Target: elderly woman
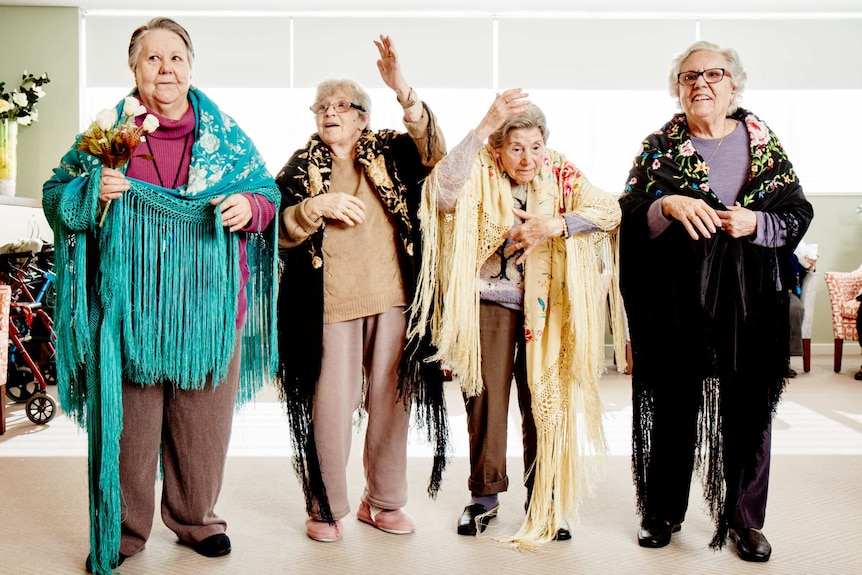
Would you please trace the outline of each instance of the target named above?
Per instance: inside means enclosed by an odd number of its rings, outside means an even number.
[[[633,466],[641,524],[637,539],[643,547],[665,547],[685,518],[693,467],[702,472],[706,501],[717,527],[710,547],[722,548],[729,533],[742,560],[768,561],[772,549],[763,534],[770,463],[771,421],[784,386],[789,354],[788,295],[779,278],[786,277],[791,254],[809,226],[814,214],[786,154],[774,133],[754,114],[737,106],[747,78],[736,51],[698,41],[673,60],[668,89],[683,111],[645,139],[631,171],[625,194],[620,199],[622,210],[620,261],[621,286],[629,321],[634,356],[633,391]]]
[[[369,129],[371,106],[369,95],[352,80],[330,80],[320,83],[311,109],[318,127],[305,146],[293,155],[275,179],[284,197],[279,227],[284,267],[279,291],[279,383],[291,423],[295,467],[306,494],[308,536],[316,541],[335,542],[343,536],[342,520],[349,512],[346,470],[351,444],[354,411],[363,407],[368,419],[363,457],[366,484],[357,513],[359,520],[392,534],[413,533],[414,521],[403,508],[407,501],[406,444],[412,397],[438,441],[430,492],[436,494],[445,458],[446,423],[441,370],[422,360],[431,352],[421,343],[405,352],[406,304],[411,300],[422,251],[417,216],[422,181],[445,152],[445,143],[434,116],[403,77],[392,39],[382,35],[376,45],[381,56],[377,63],[382,79],[396,94],[408,133]]]
[[[251,139],[202,92],[189,86],[195,50],[187,31],[171,19],[155,18],[132,33],[128,62],[137,85],[130,96],[158,120],[158,126],[123,169],[108,169],[76,143],[44,186],[44,207],[55,234],[58,279],[58,347],[58,377],[64,409],[87,427],[90,445],[91,553],[87,560],[88,571],[104,574],[144,548],[152,527],[155,486],[160,467],[163,475],[161,515],[182,544],[207,557],[224,556],[232,551],[224,520],[213,512],[221,487],[236,399],[246,399],[273,369],[274,317],[275,226],[267,226],[274,217],[279,193]],[[99,210],[108,212],[101,228]]]
[[[601,252],[613,253],[610,242],[621,217],[616,199],[593,186],[580,170],[561,154],[545,147],[549,133],[544,114],[517,88],[498,95],[480,124],[438,164],[427,181],[423,225],[426,247],[422,281],[411,324],[417,335],[428,327],[440,356],[460,380],[466,407],[470,449],[470,474],[467,485],[473,497],[458,521],[457,532],[462,535],[480,534],[498,513],[498,494],[507,490],[506,442],[509,398],[513,377],[516,385],[522,421],[527,516],[521,530],[506,542],[523,549],[553,539],[571,539],[566,519],[575,515],[580,494],[588,487],[588,457],[605,451],[597,384],[602,371],[606,305],[601,273]],[[623,352],[624,342],[618,337],[618,351]],[[617,335],[624,331],[618,322]]]

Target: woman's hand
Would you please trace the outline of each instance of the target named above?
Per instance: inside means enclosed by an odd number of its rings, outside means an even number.
[[[661,202],[662,212],[665,217],[673,218],[681,222],[692,239],[709,238],[723,225],[718,213],[703,200],[680,195],[669,195],[662,198]]]
[[[374,42],[380,54],[380,58],[377,62],[377,66],[379,70],[381,77],[388,87],[395,91],[400,102],[406,102],[410,95],[411,88],[403,77],[394,44],[389,36],[380,35],[380,41],[375,40]]]
[[[525,261],[528,254],[536,247],[554,237],[560,237],[564,234],[561,225],[565,225],[560,217],[546,218],[541,218],[523,210],[514,208],[513,213],[524,221],[521,225],[513,228],[504,234],[505,238],[511,239],[513,243],[504,250],[504,255],[508,257],[517,252],[523,250],[520,256],[514,262],[519,265]]]
[[[494,101],[485,116],[475,130],[478,137],[483,141],[495,131],[500,128],[507,119],[512,116],[524,112],[531,102],[525,98],[529,95],[518,88],[508,90],[496,95]]]
[[[99,199],[102,207],[109,202],[120,198],[124,192],[129,190],[130,184],[123,173],[115,169],[103,167],[101,173],[99,191]]]
[[[364,202],[357,197],[340,192],[318,194],[307,201],[306,208],[311,218],[316,220],[322,217],[331,220],[340,221],[350,226],[361,224],[365,219],[365,209]]]
[[[757,217],[755,212],[743,207],[738,203],[733,206],[729,206],[727,211],[718,213],[722,227],[729,236],[735,238],[747,237],[755,234],[757,226]]]
[[[221,213],[222,225],[229,228],[229,232],[236,232],[246,227],[251,220],[253,215],[249,200],[243,194],[233,194],[225,199],[223,195],[210,200],[210,204],[219,206]]]

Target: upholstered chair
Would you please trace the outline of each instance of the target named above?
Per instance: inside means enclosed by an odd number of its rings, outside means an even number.
[[[841,369],[843,346],[844,341],[859,341],[859,335],[856,328],[856,320],[859,309],[859,302],[855,299],[862,289],[862,266],[851,272],[825,272],[824,275],[831,302],[834,339],[834,370],[837,374]]]

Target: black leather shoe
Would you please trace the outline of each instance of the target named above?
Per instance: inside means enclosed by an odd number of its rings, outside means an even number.
[[[765,562],[769,560],[771,553],[771,546],[761,531],[749,528],[742,529],[730,529],[729,536],[736,544],[738,554],[743,560],[753,562]]]
[[[862,381],[862,367],[860,367],[860,370],[854,375],[854,379]]]
[[[490,511],[483,505],[477,503],[466,506],[459,519],[457,530],[458,535],[476,536],[478,533],[482,533],[488,525],[491,519],[496,517],[499,506],[495,507]]]
[[[125,560],[127,556],[121,553],[120,553],[117,559],[111,562],[110,569],[115,569],[122,565]],[[89,553],[85,562],[85,566],[87,573],[93,573],[92,568],[92,557]]]
[[[227,535],[223,533],[219,533],[208,537],[201,541],[190,545],[193,550],[199,554],[211,558],[224,556],[231,552],[231,542]]]
[[[571,540],[572,536],[568,523],[564,522],[562,526],[558,529],[556,534],[554,538],[555,541],[564,541]]]
[[[638,542],[641,547],[658,548],[668,545],[671,539],[671,535],[681,530],[681,524],[672,524],[662,520],[654,519],[650,519],[643,522],[638,532]]]

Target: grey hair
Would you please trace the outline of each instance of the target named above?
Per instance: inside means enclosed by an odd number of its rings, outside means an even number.
[[[491,146],[495,148],[501,148],[506,136],[510,130],[537,127],[542,132],[544,142],[546,145],[549,137],[549,132],[545,115],[539,107],[534,104],[530,104],[526,110],[522,113],[509,117],[499,129],[494,132],[488,137],[488,141]]]
[[[325,98],[334,94],[339,91],[343,91],[349,94],[352,103],[361,106],[364,110],[356,110],[361,117],[370,117],[371,107],[371,99],[367,92],[356,82],[350,79],[345,79],[328,79],[321,82],[317,85],[316,92],[315,103],[321,102]]]
[[[128,50],[128,66],[134,73],[142,47],[142,41],[144,37],[149,31],[159,29],[173,32],[179,36],[183,41],[186,47],[189,67],[191,72],[194,62],[194,48],[189,34],[185,28],[172,19],[163,17],[156,17],[138,28],[132,34]]]
[[[746,85],[747,76],[738,53],[733,48],[724,48],[716,44],[706,41],[697,41],[676,57],[672,62],[668,79],[668,87],[670,95],[679,102],[679,90],[678,75],[685,60],[696,52],[705,51],[717,53],[724,57],[727,62],[727,70],[730,74],[730,80],[736,91],[736,96],[728,108],[728,115],[734,113],[737,109]]]

